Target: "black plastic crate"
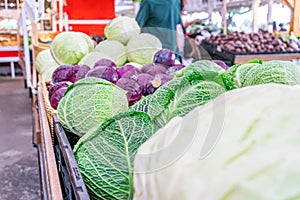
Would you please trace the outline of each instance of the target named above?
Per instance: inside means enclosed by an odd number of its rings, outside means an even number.
[[[54,148],[56,160],[57,161],[58,171],[62,189],[63,197],[66,200],[89,200],[90,198],[86,187],[81,174],[70,144],[66,134],[58,119],[56,114],[53,115],[54,125]],[[71,138],[74,140],[77,138]]]

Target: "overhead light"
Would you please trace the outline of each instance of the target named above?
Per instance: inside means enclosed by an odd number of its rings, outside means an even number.
[[[53,0],[47,0],[47,2],[51,2]]]
[[[9,5],[10,7],[14,7],[14,3],[10,3]]]
[[[51,11],[50,7],[49,9],[48,7],[46,10],[47,13],[50,13]]]

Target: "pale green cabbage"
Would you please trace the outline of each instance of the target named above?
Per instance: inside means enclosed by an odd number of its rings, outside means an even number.
[[[116,40],[120,42],[124,45],[126,45],[130,39],[131,38],[139,34],[140,32],[140,28],[137,22],[132,18],[125,16],[120,16],[115,18],[105,27],[104,32],[105,35],[108,40]]]
[[[64,128],[68,130],[77,135],[82,136],[89,131],[93,130],[99,126],[103,122],[107,119],[119,113],[128,111],[128,101],[126,96],[126,92],[112,83],[102,79],[92,77],[88,77],[80,80],[77,82],[69,86],[69,87],[60,101],[58,105],[58,116],[60,121]]]
[[[97,51],[92,51],[94,52],[91,52],[87,54],[80,60],[78,64],[83,64],[88,66],[92,68],[96,62],[103,58],[109,59],[112,60],[112,59],[109,55],[102,53],[101,53]]]
[[[69,64],[74,65],[78,63],[85,55],[94,50],[94,44],[92,40],[85,33],[77,32],[62,32],[55,37],[51,45],[51,51],[52,55],[59,64]]]
[[[51,67],[49,68],[44,71],[43,72],[41,75],[41,81],[45,82],[49,82],[51,81],[53,72],[60,66],[58,65],[59,66]]]
[[[162,199],[167,200],[193,200],[197,199],[214,200],[270,200],[292,200],[300,199],[300,175],[299,171],[300,165],[300,136],[299,131],[300,109],[299,105],[300,95],[300,88],[296,86],[291,86],[276,84],[265,84],[233,90],[222,95],[203,106],[197,108],[185,116],[173,118],[168,124],[157,132],[145,143],[139,149],[134,161],[134,200]]]
[[[117,66],[121,66],[124,65],[127,60],[126,49],[124,45],[118,41],[114,40],[105,40],[101,42],[95,47],[95,51],[99,52],[102,54],[106,55],[111,58],[111,60],[115,62]]]
[[[130,112],[126,113],[122,113],[104,122],[96,131],[89,133],[80,139],[74,149],[74,154],[86,185],[89,191],[90,196],[94,199],[116,200],[127,199],[132,199],[134,190],[133,185],[133,160],[139,146],[142,144],[158,130],[158,128],[145,113],[137,112]]]
[[[261,62],[252,62],[244,64],[239,64],[232,67],[221,75],[226,86],[229,90],[231,89],[261,84],[274,83],[291,85],[300,84],[300,68],[295,64],[289,61],[279,61],[273,60],[275,61]]]
[[[127,55],[129,61],[137,63],[143,65],[152,63],[154,55],[158,50],[162,48],[162,45],[159,39],[153,35],[146,33],[142,33],[140,34],[135,36],[130,39],[126,47]]]
[[[59,66],[59,65],[54,59],[51,54],[51,50],[50,49],[47,49],[43,50],[37,55],[35,65],[36,63],[36,69],[38,73],[42,74],[46,71],[47,71],[51,68],[55,68]]]

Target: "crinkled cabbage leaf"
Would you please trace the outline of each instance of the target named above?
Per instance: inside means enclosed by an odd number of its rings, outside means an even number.
[[[69,86],[67,90],[58,105],[58,116],[60,121],[64,128],[77,135],[82,136],[88,132],[88,131],[93,130],[99,126],[103,122],[119,113],[128,111],[128,101],[126,96],[126,92],[112,83],[105,80],[93,77],[89,77],[80,80],[73,84]]]
[[[89,133],[80,139],[74,149],[74,154],[83,177],[90,194],[93,199],[105,199],[109,200],[132,199],[134,190],[133,185],[133,161],[138,148],[142,144],[158,130],[158,128],[145,113],[132,111],[133,112],[123,113],[118,115],[104,122],[96,131]]]

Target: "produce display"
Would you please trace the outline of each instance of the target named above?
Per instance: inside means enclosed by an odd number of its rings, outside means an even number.
[[[269,84],[242,88],[230,91],[220,96],[216,100],[194,110],[185,116],[173,118],[167,125],[159,130],[146,142],[139,149],[135,158],[133,171],[134,195],[134,200],[155,199],[173,200],[178,199],[193,200],[197,199],[214,200],[226,199],[230,200],[277,199],[299,199],[299,186],[300,176],[299,172],[300,162],[300,147],[299,143],[300,139],[299,130],[300,110],[299,106],[300,92],[300,87],[273,84]],[[207,144],[212,145],[207,148]]]
[[[285,40],[281,37],[267,31],[260,30],[258,33],[250,33],[250,34],[243,32],[233,32],[229,34],[225,35],[226,34],[222,34],[215,36],[206,37],[205,41],[218,45],[217,49],[221,50],[223,49],[231,51],[237,53],[262,53],[269,52],[267,53],[284,52],[300,52],[300,43],[297,41],[291,39]]]
[[[67,44],[71,39],[64,40],[65,34],[57,36],[51,49],[40,53],[39,72],[43,73],[44,69],[54,69],[49,82],[48,90],[50,105],[57,110],[59,120],[64,129],[80,138],[74,147],[73,151],[85,183],[92,199],[219,199],[290,199],[298,197],[299,192],[298,153],[290,153],[287,157],[288,152],[299,152],[299,147],[295,141],[299,140],[297,122],[300,118],[296,103],[300,99],[298,86],[300,82],[300,68],[290,61],[268,61],[254,60],[244,64],[240,64],[229,67],[221,60],[201,60],[185,66],[177,62],[175,54],[171,50],[162,48],[159,40],[150,34],[140,33],[136,21],[127,17],[117,17],[105,29],[106,40],[91,48],[89,38],[77,33],[71,32],[72,37],[77,37],[82,46],[78,48]],[[210,126],[215,113],[220,110],[224,111],[224,115],[218,116],[222,120],[222,133],[210,155],[202,161],[197,157],[206,138],[211,136]],[[183,145],[192,142],[186,151],[182,151],[178,159],[172,160],[173,165],[162,166],[165,169],[151,171],[152,167],[171,158]],[[240,33],[239,37],[231,38],[236,43],[238,38],[245,47],[238,47],[242,51],[247,50],[246,42],[255,38],[264,39],[264,36]],[[158,152],[174,140],[173,148],[174,152],[161,152],[157,156],[139,160],[141,156],[154,151]],[[43,65],[43,57],[49,59],[52,64],[56,62],[58,66]],[[226,38],[215,40],[226,48]],[[195,137],[193,141],[188,141],[192,133]],[[274,177],[279,180],[278,185],[274,184]],[[265,45],[261,50],[266,50],[267,39]],[[282,44],[289,45],[278,38]],[[176,137],[181,138],[176,144]],[[257,45],[253,44],[258,53]],[[138,173],[146,171],[151,173]],[[276,50],[276,45],[271,43]],[[294,182],[287,179],[293,178]]]
[[[90,195],[96,199],[131,199],[135,190],[140,195],[146,186],[142,185],[133,187],[132,183],[136,184],[133,179],[132,174],[135,167],[132,161],[136,154],[137,149],[145,142],[136,142],[133,144],[129,138],[138,138],[145,141],[153,135],[155,139],[165,131],[171,134],[174,129],[174,124],[178,124],[177,118],[188,116],[196,109],[207,110],[203,107],[212,100],[223,94],[228,94],[228,90],[233,90],[238,92],[242,87],[244,92],[250,87],[255,85],[278,84],[296,85],[300,83],[300,69],[295,67],[293,63],[285,61],[272,61],[268,62],[254,61],[250,63],[234,66],[226,71],[220,66],[211,61],[198,61],[174,73],[174,78],[160,87],[152,94],[148,95],[129,107],[129,111],[116,116],[107,120],[98,126],[97,130],[90,131],[83,136],[78,142],[74,152],[87,187],[90,192]],[[143,123],[133,122],[135,118],[133,111],[137,113],[144,113],[152,127],[150,131],[146,133]],[[251,65],[255,68],[259,64],[260,78],[258,81],[252,73],[246,73],[252,70],[242,71]],[[127,116],[123,123],[118,123],[107,131],[103,128],[120,117]],[[245,76],[247,84],[240,84],[239,77]],[[189,122],[189,126],[193,126],[193,121],[197,119],[194,115]],[[112,149],[118,153],[112,153],[100,149]],[[290,69],[295,70],[293,74],[289,73],[281,73]],[[189,129],[182,128],[184,134],[190,134]],[[244,101],[250,102],[254,101],[241,96]],[[127,155],[130,159],[113,155]],[[247,133],[238,131],[239,135]],[[184,199],[184,195],[190,196],[186,193],[182,193]],[[237,69],[234,73],[230,70]],[[166,130],[171,125],[173,128]],[[153,130],[160,128],[158,132]],[[119,127],[124,125],[124,129]],[[274,88],[280,86],[275,85]],[[175,122],[171,121],[175,118]],[[237,97],[240,95],[233,95]]]

